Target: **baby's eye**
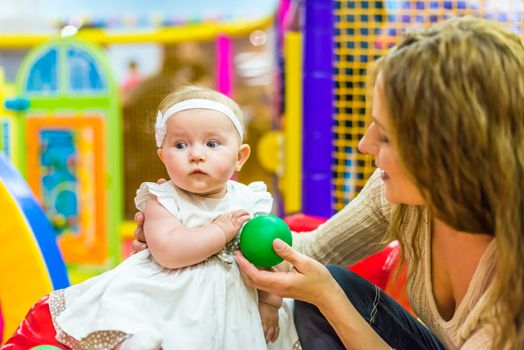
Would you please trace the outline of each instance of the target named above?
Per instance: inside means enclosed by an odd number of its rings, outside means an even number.
[[[219,145],[218,141],[215,140],[211,140],[207,142],[207,147],[211,148],[215,148],[219,146]]]
[[[175,145],[175,148],[181,150],[186,148],[187,146],[186,144],[181,142],[177,142]]]

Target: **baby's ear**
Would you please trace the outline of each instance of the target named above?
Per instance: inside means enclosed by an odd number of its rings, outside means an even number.
[[[247,144],[242,144],[239,148],[237,156],[237,162],[236,171],[240,171],[242,167],[249,157],[250,155],[250,146]]]
[[[160,148],[158,150],[157,148],[157,153],[162,162],[163,162],[163,150],[164,149]]]

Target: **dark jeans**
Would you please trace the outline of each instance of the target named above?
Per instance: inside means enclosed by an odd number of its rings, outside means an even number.
[[[384,340],[395,349],[446,349],[431,331],[404,308],[380,289],[366,280],[344,267],[333,265],[326,266],[345,292],[350,301],[361,315]],[[345,349],[334,330],[315,306],[301,301],[295,301],[294,318],[300,341],[304,350],[311,350]]]

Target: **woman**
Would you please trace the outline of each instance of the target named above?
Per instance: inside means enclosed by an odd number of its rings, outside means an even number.
[[[290,272],[259,271],[238,253],[237,260],[248,282],[255,287],[281,296],[295,298],[295,319],[303,349],[384,349],[392,347],[398,349],[483,349],[524,348],[524,76],[524,47],[517,36],[488,21],[466,17],[448,21],[432,29],[406,34],[395,48],[377,62],[372,102],[372,121],[359,145],[360,151],[374,155],[378,169],[358,198],[315,231],[294,236],[294,248],[277,239],[274,243],[275,251],[294,266]],[[408,268],[407,290],[411,306],[423,323],[418,321],[382,292],[345,269],[321,264],[334,263],[346,266],[377,251],[394,238],[400,241]]]

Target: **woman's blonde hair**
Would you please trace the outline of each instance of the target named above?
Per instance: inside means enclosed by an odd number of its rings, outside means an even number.
[[[393,135],[404,167],[425,198],[428,208],[433,215],[457,230],[474,233],[486,233],[495,236],[497,250],[497,264],[493,288],[482,314],[483,319],[492,323],[497,331],[493,346],[499,350],[506,346],[524,350],[524,74],[524,47],[519,37],[494,22],[472,17],[465,17],[449,20],[434,28],[405,34],[397,45],[376,64],[375,72],[380,72]],[[396,211],[390,232],[404,244],[410,244],[416,252],[419,239],[415,233],[410,242],[403,242],[406,233],[401,232],[406,207],[401,205]]]
[[[167,109],[177,103],[191,99],[205,99],[220,103],[230,108],[233,112],[238,120],[245,129],[245,126],[243,114],[237,103],[225,95],[212,89],[192,84],[184,85],[180,88],[166,96],[159,105],[158,110],[164,114],[167,110]],[[245,140],[245,135],[241,135]]]

